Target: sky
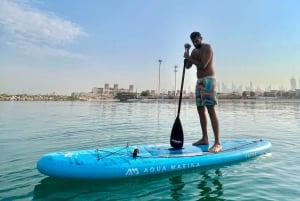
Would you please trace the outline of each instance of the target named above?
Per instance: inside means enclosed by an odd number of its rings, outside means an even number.
[[[246,87],[252,82],[255,87],[264,89],[269,86],[273,89],[290,89],[290,80],[293,76],[297,81],[297,88],[300,88],[300,0],[213,0],[209,1],[199,0],[118,0],[62,0],[58,1],[48,0],[41,1],[35,0],[0,0],[0,93],[15,94],[19,93],[38,94],[56,93],[69,95],[73,92],[89,92],[94,87],[103,87],[106,82],[112,86],[117,83],[120,88],[128,88],[132,83],[138,92],[148,89],[158,90],[159,76],[159,59],[163,60],[160,67],[160,87],[162,92],[175,89],[175,79],[174,66],[177,65],[176,81],[178,90],[182,74],[184,43],[190,43],[189,34],[194,31],[200,31],[203,37],[203,42],[208,43],[212,46],[214,53],[214,64],[217,80],[231,87],[232,83]],[[196,79],[196,67],[186,71],[185,80],[185,89],[193,92]]]

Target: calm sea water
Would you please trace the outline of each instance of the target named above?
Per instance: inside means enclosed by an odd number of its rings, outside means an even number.
[[[272,142],[273,148],[272,155],[261,156],[247,161],[201,169],[152,176],[106,181],[82,181],[59,179],[47,177],[39,173],[36,168],[36,162],[44,154],[49,152],[82,149],[89,149],[130,144],[156,144],[169,142],[169,135],[176,116],[177,102],[154,102],[124,103],[108,102],[0,102],[0,200],[167,200],[300,200],[300,153],[300,102],[283,102],[245,101],[239,102],[221,101],[217,108],[220,123],[221,139],[238,139],[243,138],[266,139]],[[184,130],[186,142],[192,142],[200,138],[200,127],[196,109],[193,102],[185,101],[182,106],[181,119]],[[209,129],[209,137],[213,139],[212,129]]]

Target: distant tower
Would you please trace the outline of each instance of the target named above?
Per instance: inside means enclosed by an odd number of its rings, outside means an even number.
[[[250,81],[250,91],[254,91],[254,89],[252,81]]]
[[[129,92],[133,92],[134,90],[134,85],[129,85]]]
[[[159,82],[158,91],[158,95],[160,95],[160,71],[162,60],[160,59],[158,60],[159,64]]]
[[[237,88],[233,81],[232,82],[232,92],[237,92]]]
[[[227,88],[228,89],[225,83],[223,81],[222,83],[222,93],[227,93],[228,92]]]
[[[109,95],[109,84],[107,83],[105,83],[103,93],[104,91],[104,95],[107,96]]]
[[[114,89],[117,90],[118,90],[118,84],[114,84]]]
[[[291,90],[294,91],[296,90],[296,80],[293,76],[290,81],[291,85]]]
[[[118,94],[118,84],[114,84],[113,92],[114,96]]]
[[[221,92],[224,93],[225,91],[225,86],[224,82],[222,82],[222,86],[221,89],[222,87]]]

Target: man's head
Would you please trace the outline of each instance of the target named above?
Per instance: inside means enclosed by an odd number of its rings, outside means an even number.
[[[202,37],[200,33],[198,32],[193,32],[192,34],[191,32],[190,38],[193,43],[196,49],[197,48],[201,48],[202,41]]]

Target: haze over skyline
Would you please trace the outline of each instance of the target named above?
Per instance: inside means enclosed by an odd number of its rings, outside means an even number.
[[[277,0],[226,0],[222,1],[180,0],[165,1],[153,0],[137,0],[123,1],[119,0],[101,1],[63,1],[9,0],[0,0],[0,93],[47,93],[70,94],[74,92],[89,91],[94,87],[103,87],[106,82],[112,85],[116,83],[122,88],[126,88],[132,83],[138,91],[149,89],[158,90],[158,60],[162,58],[161,71],[161,90],[174,90],[175,83],[174,66],[178,65],[177,80],[177,89],[179,89],[183,62],[184,43],[189,42],[189,34],[194,31],[200,31],[205,42],[212,45],[214,52],[214,65],[216,72],[217,80],[229,86],[233,83],[238,86],[247,86],[251,82],[257,87],[264,89],[271,85],[273,89],[285,88],[290,90],[290,80],[292,76],[298,81],[300,77],[300,23],[300,1],[294,0],[281,1]],[[186,70],[185,89],[193,90],[196,78],[196,69]]]

